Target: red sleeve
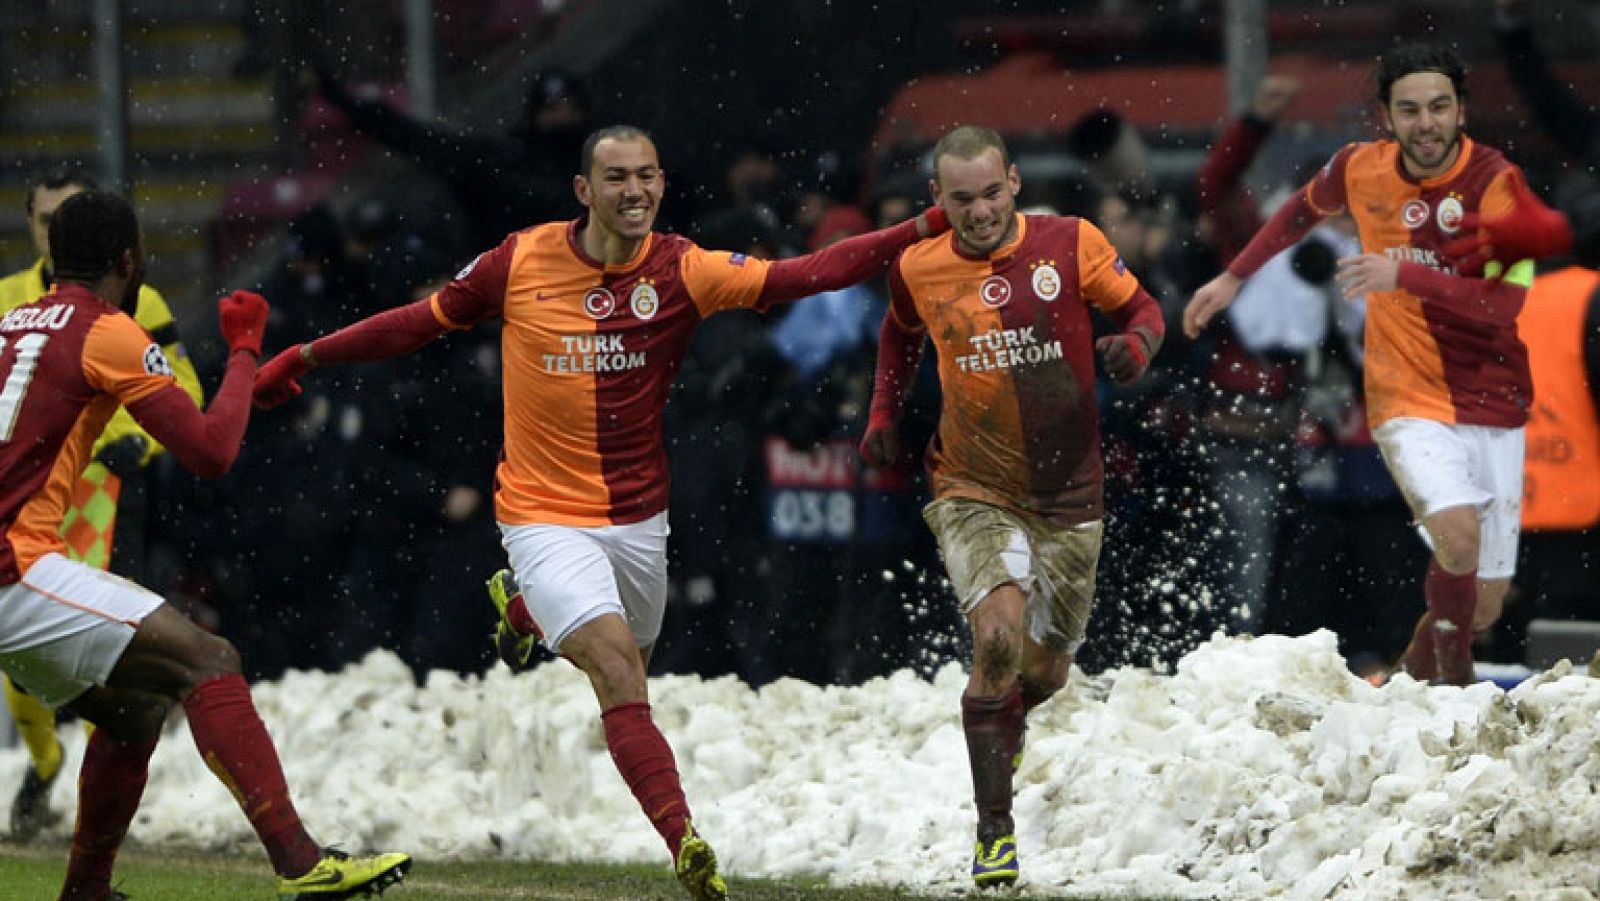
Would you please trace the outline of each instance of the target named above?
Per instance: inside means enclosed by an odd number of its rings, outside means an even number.
[[[899,252],[920,239],[917,220],[913,218],[891,227],[846,239],[810,254],[771,263],[759,299],[761,305],[793,301],[822,292],[841,289],[865,280],[882,272]]]
[[[869,422],[884,425],[897,421],[906,396],[913,382],[921,360],[926,330],[916,312],[897,265],[891,271],[889,279],[891,302],[880,329],[873,394],[870,406]]]
[[[1251,116],[1243,116],[1234,120],[1218,139],[1197,173],[1200,210],[1215,215],[1225,199],[1238,190],[1243,176],[1271,131],[1271,124]]]
[[[466,328],[502,313],[513,256],[518,236],[514,233],[495,249],[481,254],[465,267],[440,291],[429,297],[375,314],[311,342],[311,352],[318,366],[343,363],[380,361],[411,353],[448,331]]]
[[[1124,304],[1113,309],[1103,311],[1116,325],[1121,332],[1139,335],[1144,341],[1147,359],[1153,358],[1163,341],[1165,330],[1165,323],[1160,306],[1144,288],[1140,287],[1136,293]]]
[[[230,354],[221,387],[203,414],[182,387],[170,385],[125,405],[133,418],[183,465],[201,478],[217,478],[228,470],[236,458],[249,418],[252,384],[257,361],[251,352],[240,350]]]
[[[1493,325],[1513,326],[1526,300],[1526,287],[1501,279],[1481,279],[1448,274],[1414,262],[1400,261],[1397,279],[1397,286],[1427,303],[1440,305],[1465,317]]]
[[[465,328],[502,314],[511,268],[519,235],[513,234],[495,248],[481,254],[465,267],[437,293],[435,314],[450,328]]]
[[[1256,233],[1249,243],[1227,267],[1228,271],[1242,279],[1249,277],[1280,252],[1298,243],[1325,215],[1317,211],[1307,200],[1310,185],[1290,197]]]
[[[1348,201],[1347,184],[1347,174],[1349,162],[1361,145],[1352,143],[1337,151],[1304,188],[1306,201],[1321,219],[1345,210]]]
[[[385,360],[412,352],[450,330],[450,326],[435,316],[434,303],[439,294],[381,312],[311,342],[311,352],[318,366],[354,362],[367,362]]]

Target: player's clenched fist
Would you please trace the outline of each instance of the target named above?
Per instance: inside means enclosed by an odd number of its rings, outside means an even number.
[[[1117,384],[1128,384],[1138,379],[1148,367],[1149,357],[1144,339],[1136,333],[1120,333],[1099,338],[1095,344],[1107,371]]]
[[[250,291],[235,291],[219,300],[219,318],[221,331],[231,351],[246,350],[259,358],[264,330],[269,311],[269,304],[263,296]]]
[[[271,409],[302,393],[302,389],[296,380],[314,367],[314,363],[306,351],[305,345],[297,344],[281,352],[257,371],[254,382],[253,399],[256,406],[262,409]]]
[[[899,458],[900,450],[897,425],[893,423],[874,419],[870,422],[859,446],[859,451],[864,462],[876,469],[882,469],[887,467]]]
[[[1241,279],[1230,272],[1224,272],[1197,290],[1183,311],[1183,326],[1185,334],[1191,339],[1197,337],[1200,331],[1207,326],[1214,316],[1227,308],[1234,300],[1242,283]]]

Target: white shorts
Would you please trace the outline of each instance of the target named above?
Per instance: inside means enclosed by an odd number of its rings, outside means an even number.
[[[1506,579],[1514,575],[1520,526],[1525,440],[1524,430],[1448,423],[1414,418],[1398,418],[1383,423],[1373,433],[1390,471],[1417,521],[1425,542],[1432,543],[1421,521],[1443,510],[1463,506],[1477,507],[1480,519],[1479,579]]]
[[[134,583],[54,552],[41,558],[24,574],[20,582],[0,587],[0,668],[37,700],[55,708],[71,702],[91,687],[104,684],[132,638],[140,622],[163,604],[163,598]]]
[[[638,523],[593,527],[554,525],[500,525],[502,541],[528,609],[544,637],[544,644],[558,654],[561,643],[581,626],[605,614],[614,613],[624,616],[640,648],[654,644],[660,633],[667,596],[666,540],[670,531],[666,511]]]

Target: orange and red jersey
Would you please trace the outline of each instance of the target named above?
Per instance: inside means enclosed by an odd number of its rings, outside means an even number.
[[[1396,417],[1415,417],[1444,422],[1513,428],[1525,423],[1532,391],[1526,351],[1512,321],[1493,322],[1467,313],[1462,300],[1401,289],[1374,293],[1368,299],[1365,339],[1366,397],[1373,426]],[[1468,279],[1454,275],[1440,251],[1457,234],[1462,215],[1475,212],[1490,218],[1505,214],[1512,206],[1512,187],[1523,175],[1500,154],[1463,136],[1458,161],[1440,176],[1419,181],[1404,171],[1399,144],[1392,140],[1346,145],[1303,190],[1304,202],[1321,217],[1346,210],[1356,219],[1363,249],[1447,275],[1450,289],[1461,294],[1515,291],[1519,305],[1532,271],[1520,265],[1499,279]]]
[[[668,393],[696,326],[706,316],[725,309],[757,307],[770,264],[744,255],[704,250],[683,237],[652,233],[628,262],[608,266],[584,253],[577,237],[581,221],[544,224],[513,234],[495,249],[483,254],[431,300],[437,319],[455,329],[495,316],[503,318],[504,451],[496,475],[496,513],[500,522],[591,526],[640,521],[666,508],[669,487],[661,421]]]
[[[1016,238],[982,259],[964,253],[949,233],[918,243],[904,252],[890,271],[891,306],[888,314],[900,329],[933,339],[943,395],[940,424],[926,456],[936,497],[962,496],[1039,516],[1062,526],[1092,521],[1103,517],[1103,474],[1089,305],[1108,312],[1119,310],[1143,290],[1098,228],[1077,217],[1019,215]]]
[[[0,316],[0,584],[14,584],[41,555],[66,550],[59,528],[69,503],[73,482],[89,460],[94,442],[116,409],[177,385],[169,363],[151,336],[132,319],[79,285],[58,284],[51,293]]]
[[[502,523],[599,526],[640,521],[666,509],[669,485],[661,422],[667,395],[698,322],[711,313],[736,308],[760,308],[853,284],[882,271],[894,255],[917,239],[929,220],[922,218],[850,238],[811,254],[770,263],[734,253],[703,250],[683,237],[651,233],[625,263],[607,264],[592,258],[581,246],[587,219],[541,225],[510,235],[498,247],[479,256],[436,295],[379,313],[309,343],[315,361],[332,364],[388,359],[412,351],[451,329],[462,329],[491,318],[502,318],[504,447],[496,478],[496,513]]]

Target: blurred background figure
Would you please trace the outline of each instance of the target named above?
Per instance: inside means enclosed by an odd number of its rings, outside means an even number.
[[[578,214],[571,188],[573,165],[585,136],[594,128],[588,93],[579,78],[560,70],[537,71],[531,78],[521,110],[506,133],[496,135],[450,130],[416,119],[379,100],[355,96],[325,68],[319,66],[311,72],[315,91],[344,115],[354,129],[415,164],[423,176],[443,180],[457,204],[470,247],[479,250],[494,246],[504,235],[536,223]]]
[[[1570,265],[1542,274],[1535,279],[1517,326],[1528,344],[1535,399],[1529,417],[1522,506],[1523,541],[1512,595],[1504,620],[1495,628],[1488,654],[1494,659],[1517,664],[1526,658],[1527,624],[1531,619],[1600,620],[1594,577],[1600,558],[1600,397],[1600,272]]]
[[[1255,275],[1240,293],[1241,306],[1230,310],[1207,346],[1210,363],[1205,372],[1212,389],[1204,393],[1200,428],[1207,439],[1209,487],[1220,506],[1222,531],[1218,542],[1221,600],[1230,630],[1244,633],[1264,632],[1268,592],[1275,563],[1278,528],[1294,463],[1293,439],[1301,390],[1301,355],[1322,342],[1331,311],[1328,297],[1332,266],[1321,266],[1317,282],[1307,281],[1285,256]],[[1230,263],[1266,219],[1244,176],[1301,88],[1296,79],[1270,75],[1260,82],[1248,111],[1229,122],[1196,174],[1201,208],[1221,265]],[[1320,249],[1331,247],[1326,237],[1308,253],[1327,257]],[[1290,187],[1276,187],[1272,199],[1281,203]],[[1350,242],[1330,235],[1342,251]]]

